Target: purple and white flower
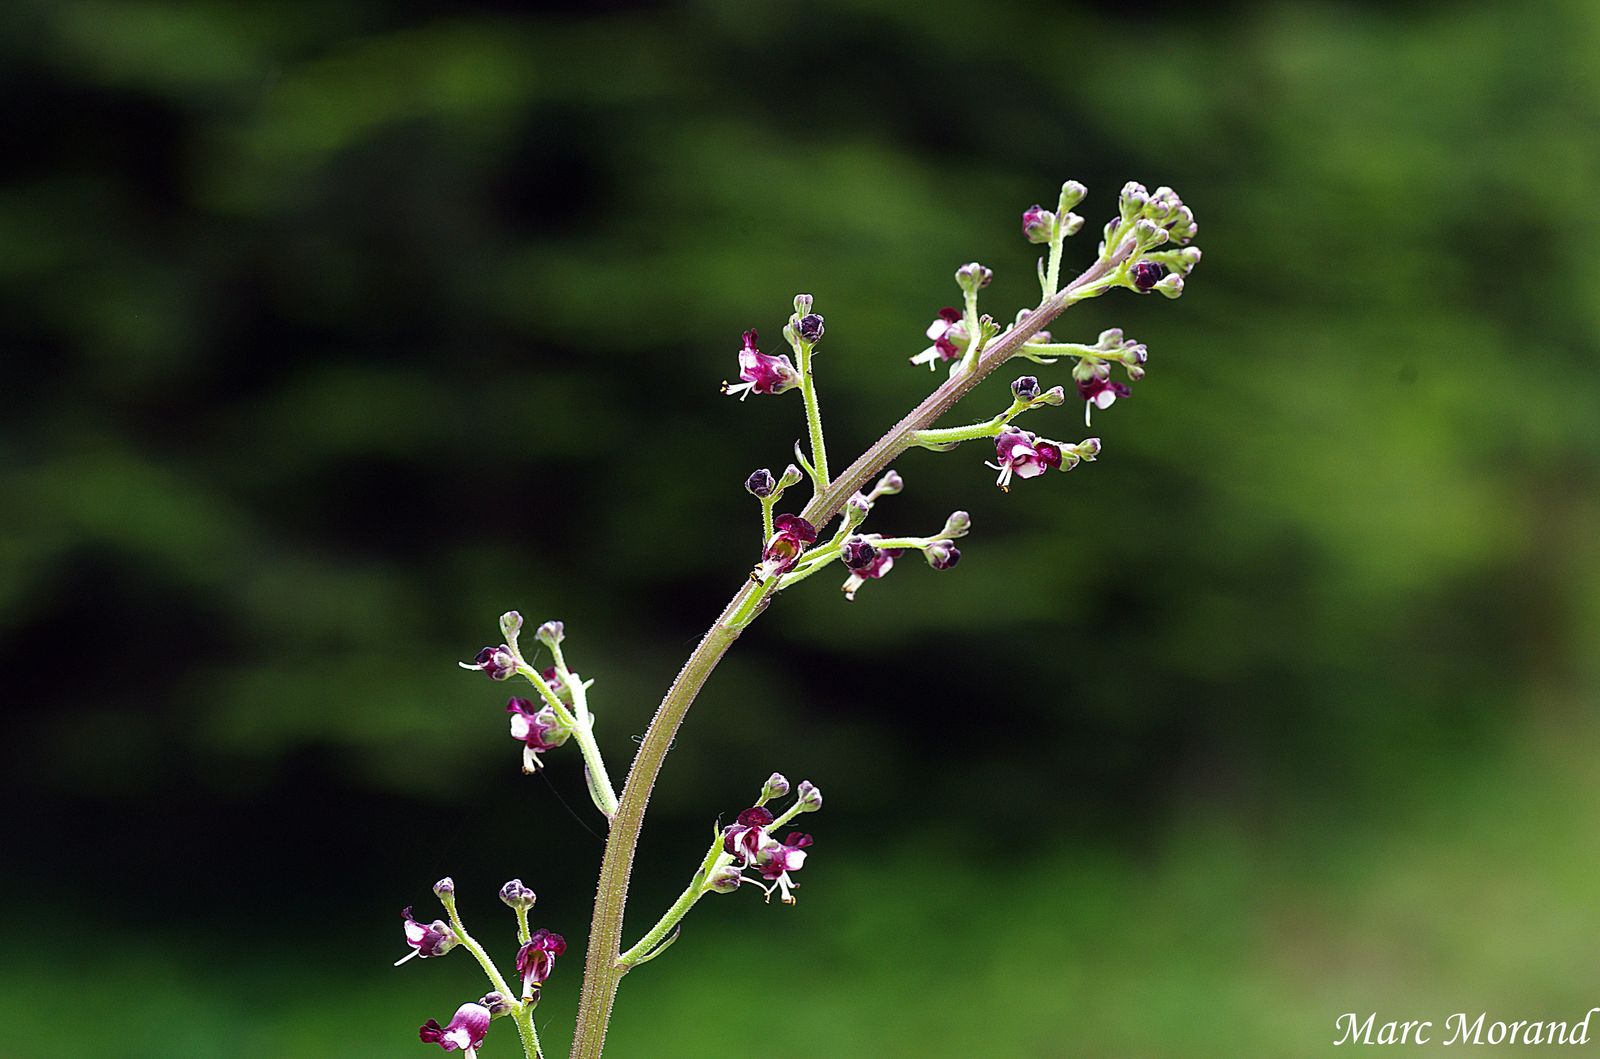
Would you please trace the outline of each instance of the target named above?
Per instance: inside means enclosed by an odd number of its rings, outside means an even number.
[[[524,996],[533,996],[553,972],[556,958],[565,953],[567,946],[563,937],[544,928],[532,932],[529,941],[519,949],[516,958],[516,968],[522,979]]]
[[[725,852],[734,857],[741,867],[748,867],[754,863],[764,843],[769,841],[766,829],[774,820],[773,814],[762,806],[756,806],[744,810],[738,815],[736,823],[723,828],[723,847]]]
[[[1062,466],[1063,456],[1060,446],[1030,432],[1009,426],[996,437],[997,464],[986,464],[998,472],[997,485],[1008,492],[1013,477],[1025,479],[1040,476],[1048,470]]]
[[[403,910],[405,941],[413,949],[393,965],[398,966],[414,958],[430,958],[446,954],[459,943],[458,937],[448,924],[441,920],[425,924],[414,919],[411,906]]]
[[[932,371],[936,364],[957,359],[964,354],[969,343],[968,329],[963,321],[962,311],[952,307],[942,308],[933,322],[926,330],[926,337],[933,341],[932,345],[909,359],[912,364],[927,364]]]
[[[773,520],[774,532],[763,549],[763,562],[767,569],[768,576],[785,573],[794,567],[802,554],[817,538],[816,528],[807,520],[797,515],[781,514]]]
[[[459,1007],[447,1026],[441,1027],[436,1020],[428,1019],[419,1030],[419,1039],[424,1043],[437,1043],[445,1052],[462,1051],[468,1059],[474,1059],[488,1031],[492,1016],[489,1009],[478,1003],[467,1003]]]
[[[761,353],[757,347],[757,332],[753,329],[742,333],[743,344],[738,356],[741,383],[724,385],[723,392],[730,395],[738,395],[742,401],[752,394],[773,394],[785,392],[800,383],[800,375],[787,355],[774,356]]]
[[[509,715],[509,727],[511,736],[524,744],[523,771],[530,774],[538,770],[542,763],[537,755],[563,745],[571,735],[571,730],[563,724],[548,703],[537,709],[530,700],[512,696],[504,707]]]
[[[842,587],[846,600],[853,601],[856,593],[869,579],[881,579],[893,568],[895,560],[903,554],[903,549],[897,548],[883,549],[872,547],[872,554],[863,560],[858,557],[855,561],[861,565],[851,566],[848,557],[846,563],[852,571]]]
[[[763,879],[772,884],[767,889],[769,899],[773,889],[780,890],[782,903],[791,904],[796,903],[791,891],[795,884],[789,874],[802,869],[807,855],[805,848],[814,843],[811,835],[792,831],[781,844],[772,839],[763,845],[755,866]]]

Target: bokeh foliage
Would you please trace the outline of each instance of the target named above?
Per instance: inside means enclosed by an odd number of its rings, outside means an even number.
[[[736,810],[772,767],[818,780],[829,797],[798,909],[766,909],[747,895],[705,903],[676,949],[623,987],[616,1054],[700,1057],[752,1039],[770,1056],[1315,1054],[1344,1010],[1569,1018],[1591,1006],[1600,589],[1599,301],[1585,224],[1600,170],[1600,10],[1586,3],[1109,5],[893,3],[626,5],[98,3],[9,4],[0,41],[12,170],[0,193],[0,299],[7,381],[0,389],[0,648],[9,736],[4,887],[15,938],[0,973],[0,1013],[17,1056],[387,1056],[481,988],[465,957],[396,972],[398,909],[453,872],[480,938],[504,925],[492,891],[516,873],[540,890],[539,920],[581,943],[598,853],[573,758],[557,754],[550,780],[519,777],[496,690],[457,671],[506,607],[565,619],[618,773],[676,665],[750,563],[757,525],[738,483],[754,465],[781,465],[800,428],[797,399],[733,403],[716,395],[746,326],[775,335],[795,291],[812,291],[829,324],[819,368],[835,460],[867,443],[931,384],[904,362],[973,256],[998,270],[986,305],[1002,316],[1037,294],[1016,214],[1070,176],[1088,182],[1091,233],[1125,179],[1174,184],[1198,213],[1206,258],[1180,303],[1112,296],[1071,311],[1055,332],[1079,340],[1117,324],[1152,347],[1151,376],[1097,422],[1102,462],[998,495],[978,449],[901,460],[909,490],[880,507],[881,528],[924,532],[965,506],[977,529],[951,575],[908,566],[846,606],[821,578],[788,595],[745,637],[695,709],[653,804],[634,894],[639,923],[678,891],[716,814]],[[578,982],[575,953],[540,1010],[559,1055]],[[1041,430],[1077,438],[1072,409]],[[970,411],[1004,403],[997,378]]]

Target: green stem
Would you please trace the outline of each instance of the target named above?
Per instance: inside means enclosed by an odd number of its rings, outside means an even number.
[[[620,962],[620,945],[629,880],[646,809],[662,765],[685,716],[718,663],[775,589],[777,578],[762,584],[745,581],[691,654],[659,705],[630,769],[606,843],[591,924],[582,994],[570,1059],[600,1059],[619,983],[627,968]],[[1123,259],[1120,250],[1092,266],[1059,293],[1047,299],[982,352],[975,370],[950,377],[813,497],[801,514],[815,526],[824,526],[839,513],[849,496],[886,468],[889,462],[912,445],[915,432],[928,428],[1069,305],[1088,296],[1097,281]]]
[[[815,490],[819,492],[830,479],[819,404],[814,383],[811,365],[813,349],[812,344],[800,342],[798,346],[798,361],[810,443],[811,468],[814,473]]]
[[[771,496],[760,498],[762,513],[762,535],[760,543],[762,547],[771,539],[774,533],[773,514],[773,509],[779,497],[778,493],[774,492]]]
[[[597,807],[609,819],[615,815],[618,802],[593,732],[593,717],[588,711],[585,686],[566,665],[558,647],[552,649],[563,685],[569,689],[573,699],[573,710],[569,710],[539,672],[524,663],[517,670],[539,693],[556,714],[558,719],[572,731],[572,736],[577,742],[588,773],[590,790]]]
[[[533,1021],[534,1005],[527,1003],[518,1003],[512,1013],[522,1044],[526,1059],[543,1059],[543,1054]]]
[[[478,961],[490,980],[493,988],[508,999],[512,999],[516,996],[510,989],[506,981],[483,948],[466,930],[458,913],[454,896],[441,897],[441,902],[445,908],[452,928],[458,938],[460,945],[468,950]]]
[[[938,448],[952,444],[978,439],[995,437],[1014,417],[1014,413],[1003,413],[988,421],[968,426],[937,429],[928,429],[917,431],[910,440],[912,445],[933,448]]]
[[[1063,231],[1064,213],[1058,209],[1052,227],[1045,285],[1043,296],[1047,299],[1055,294],[1058,288],[1060,268],[1065,238]]]

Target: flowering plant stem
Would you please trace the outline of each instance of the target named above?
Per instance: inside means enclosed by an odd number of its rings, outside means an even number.
[[[579,1012],[571,1059],[599,1059],[620,979],[640,960],[626,961],[621,952],[624,913],[631,869],[651,792],[680,725],[712,672],[742,631],[770,601],[780,585],[779,577],[747,581],[736,593],[686,661],[664,697],[640,745],[614,813],[601,866],[589,938]],[[905,450],[919,443],[917,438],[991,373],[1019,352],[1026,341],[1073,303],[1099,293],[1134,249],[1132,243],[1113,244],[1116,248],[986,346],[964,360],[953,374],[835,478],[827,478],[819,412],[810,380],[809,351],[802,353],[802,386],[810,429],[817,490],[800,517],[821,528],[840,512],[849,497]],[[668,914],[652,932],[658,942],[697,898],[693,883]]]
[[[467,931],[458,912],[456,901],[453,895],[441,895],[441,900],[460,945],[468,950],[478,961],[496,991],[509,1000],[515,996],[508,983],[481,945]],[[526,1059],[543,1059],[543,1055],[532,1020],[533,1004],[520,1001],[513,1009],[513,1019],[518,1029]]]

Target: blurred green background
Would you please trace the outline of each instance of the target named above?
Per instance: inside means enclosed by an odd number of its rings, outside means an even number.
[[[1600,831],[1600,431],[1592,209],[1600,172],[1600,8],[1593,4],[1100,4],[892,2],[633,4],[24,2],[0,14],[8,172],[0,192],[0,662],[6,719],[0,1056],[422,1056],[414,1029],[485,989],[467,955],[402,967],[398,910],[452,873],[474,932],[510,961],[510,918],[493,894],[513,874],[540,891],[536,920],[573,940],[539,1013],[551,1055],[565,1054],[600,843],[570,751],[542,778],[521,777],[501,709],[506,690],[460,670],[506,608],[564,620],[619,775],[675,667],[752,563],[758,522],[740,481],[755,466],[781,467],[800,428],[798,399],[723,399],[742,328],[775,340],[795,291],[813,292],[829,330],[818,365],[836,462],[861,449],[932,385],[905,362],[966,259],[996,268],[985,306],[1003,318],[1038,295],[1018,213],[1077,177],[1093,233],[1127,179],[1175,186],[1197,213],[1205,259],[1180,302],[1115,295],[1075,308],[1054,331],[1081,341],[1114,324],[1151,345],[1150,377],[1094,423],[1107,448],[1099,464],[998,493],[983,448],[902,458],[908,491],[879,507],[878,529],[924,533],[961,506],[976,522],[960,569],[942,576],[911,562],[846,606],[829,576],[789,593],[738,644],[689,718],[653,803],[633,889],[635,935],[687,880],[714,819],[740,809],[772,768],[819,782],[828,799],[795,909],[740,894],[704,902],[673,951],[624,983],[608,1053],[625,1057],[1287,1056],[1330,1054],[1336,1016],[1575,1018],[1600,1001],[1594,978]],[[1003,405],[1008,372],[962,409],[975,418]],[[1071,406],[1029,426],[1081,438]],[[509,1027],[497,1024],[486,1059],[517,1053]],[[1069,271],[1093,258],[1088,233],[1067,245]]]

